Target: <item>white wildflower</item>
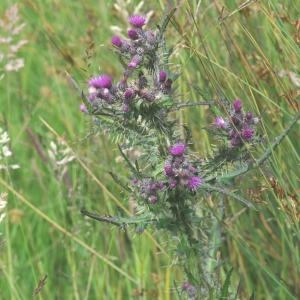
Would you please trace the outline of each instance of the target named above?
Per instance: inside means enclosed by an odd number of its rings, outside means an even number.
[[[1,193],[0,196],[0,223],[2,222],[6,215],[6,214],[7,213],[3,212],[7,204],[7,193]]]
[[[294,72],[287,70],[282,70],[278,72],[278,76],[281,77],[288,76],[291,81],[295,86],[300,87],[300,79],[299,75]]]
[[[61,139],[56,142],[52,141],[50,143],[49,148],[47,152],[50,160],[53,166],[53,167],[58,174],[58,175],[62,177],[65,173],[67,170],[68,164],[75,159],[75,155],[73,154],[73,150]]]
[[[17,71],[24,66],[24,59],[20,58],[16,59],[13,59],[8,62],[4,67],[5,71],[9,72],[16,71]]]
[[[24,67],[24,58],[18,58],[17,55],[18,51],[27,43],[27,40],[19,39],[18,35],[20,34],[26,24],[24,23],[19,24],[19,14],[18,7],[16,4],[7,9],[4,15],[0,20],[0,81],[3,77],[5,72],[10,72],[17,71],[23,67]]]
[[[17,164],[11,164],[10,159],[13,154],[9,146],[10,139],[8,133],[0,127],[0,170],[1,170],[17,169],[21,167]]]
[[[2,148],[3,156],[5,157],[9,157],[13,154],[12,153],[7,145],[4,145]]]

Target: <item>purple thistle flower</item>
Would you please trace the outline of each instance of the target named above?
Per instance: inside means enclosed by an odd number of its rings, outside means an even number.
[[[167,77],[167,73],[163,70],[162,69],[159,73],[159,82],[161,83],[165,82]]]
[[[169,188],[171,189],[175,189],[177,185],[177,181],[173,178],[170,178],[169,183]]]
[[[170,147],[169,151],[171,155],[176,156],[182,156],[184,154],[186,147],[186,145],[184,143],[180,142]]]
[[[201,178],[196,176],[191,176],[193,177],[190,177],[188,182],[188,186],[191,191],[195,191],[203,182]]]
[[[158,197],[154,195],[150,195],[152,196],[149,196],[148,200],[151,204],[155,204],[158,200]]]
[[[156,188],[161,190],[162,189],[164,188],[164,183],[162,182],[157,182],[156,184]]]
[[[253,129],[250,127],[245,127],[247,128],[243,128],[241,134],[243,138],[247,140],[251,140],[253,138],[254,134],[254,129]]]
[[[104,100],[108,103],[112,103],[113,101],[113,97],[109,89],[105,88],[104,88],[98,93],[98,97],[102,98]]]
[[[251,121],[253,119],[253,115],[252,112],[247,112],[246,115],[246,119],[247,121]]]
[[[139,95],[144,99],[150,102],[154,101],[156,97],[156,96],[155,92],[150,90],[145,89],[141,91],[140,91]]]
[[[112,80],[110,76],[104,74],[97,77],[95,77],[91,79],[90,78],[89,85],[96,88],[107,88],[109,89],[112,85]]]
[[[134,55],[132,59],[128,65],[128,68],[137,68],[140,64],[142,61],[142,57],[139,55]]]
[[[128,37],[133,40],[137,40],[139,36],[138,37],[138,33],[136,29],[129,29],[128,32]]]
[[[133,25],[134,27],[139,28],[143,27],[144,26],[146,22],[146,18],[140,15],[134,15],[129,17],[129,23]]]
[[[241,111],[242,107],[242,103],[240,99],[238,99],[234,101],[232,105],[233,107],[235,112],[237,113]]]
[[[172,165],[168,162],[164,165],[164,169],[165,175],[169,177],[174,175],[173,168],[172,170]]]
[[[79,106],[80,111],[84,113],[88,113],[88,110],[85,104],[81,103],[83,104],[80,104],[80,108]]]
[[[227,125],[225,121],[222,117],[219,116],[215,118],[215,123],[214,121],[215,126],[219,127],[217,128],[221,128],[223,129],[227,127],[226,125]]]
[[[89,102],[93,102],[97,97],[97,94],[95,93],[91,93],[93,94],[88,95],[88,97],[87,97]]]
[[[118,36],[114,36],[111,38],[111,42],[114,46],[118,47],[121,47],[123,43],[121,38]]]
[[[135,91],[131,88],[127,88],[124,93],[124,96],[126,100],[132,100],[135,96]]]

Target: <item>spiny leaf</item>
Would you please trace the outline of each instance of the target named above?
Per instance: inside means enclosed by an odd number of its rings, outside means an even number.
[[[238,195],[232,192],[226,188],[222,186],[220,187],[208,184],[209,183],[204,183],[201,187],[209,191],[215,191],[220,193],[231,197],[246,205],[246,206],[250,208],[254,208],[255,210],[255,205],[249,201]]]
[[[132,172],[136,177],[140,179],[141,178],[141,174],[140,173],[130,161],[123,151],[120,145],[118,145],[119,150],[122,156],[128,165],[128,166]]]
[[[159,35],[159,39],[160,41],[168,25],[176,10],[176,8],[173,8],[163,19],[162,23],[159,27],[160,31]]]
[[[122,182],[121,181],[120,179],[117,175],[110,171],[109,173],[115,182],[119,185],[125,190],[131,193],[132,191],[127,185]]]

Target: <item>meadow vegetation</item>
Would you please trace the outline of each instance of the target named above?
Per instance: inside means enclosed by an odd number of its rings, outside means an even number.
[[[159,24],[163,16],[174,7],[178,7],[166,32],[167,45],[175,47],[170,60],[181,75],[174,83],[182,100],[192,102],[240,98],[248,109],[260,117],[259,129],[263,142],[252,154],[257,159],[289,125],[292,119],[299,113],[300,79],[299,63],[300,27],[300,8],[296,1],[290,0],[235,1],[186,0],[182,1],[146,1],[140,8],[137,1],[115,1],[93,0],[82,1],[50,0],[16,0],[19,8],[20,20],[26,24],[21,34],[25,41],[17,56],[24,58],[24,66],[16,72],[0,71],[4,76],[0,81],[0,127],[8,132],[10,138],[9,145],[12,155],[0,163],[20,166],[1,170],[0,184],[1,200],[6,201],[5,216],[2,220],[0,207],[0,299],[22,300],[34,297],[38,299],[180,299],[176,290],[180,288],[186,277],[177,265],[175,241],[163,231],[153,231],[150,226],[143,234],[138,234],[129,226],[124,230],[83,217],[79,210],[84,206],[103,215],[117,215],[124,212],[132,214],[133,204],[124,199],[122,189],[111,179],[110,170],[125,179],[129,174],[117,146],[103,132],[95,129],[88,117],[79,110],[82,93],[74,88],[73,79],[84,90],[90,77],[99,73],[120,74],[121,67],[112,50],[110,38],[120,28],[126,27],[128,17],[139,7],[141,13],[148,14],[152,25]],[[219,234],[209,237],[220,245],[211,255],[218,258],[218,268],[221,281],[230,284],[229,295],[224,295],[223,299],[300,299],[300,261],[299,159],[300,141],[298,121],[262,166],[235,179],[232,188],[255,205],[258,210],[250,209],[228,197],[224,197],[224,216]],[[212,153],[217,141],[209,132],[217,109],[206,106],[181,109],[176,114],[181,123],[190,127],[193,138],[193,150],[203,156]],[[213,194],[202,201],[211,212],[219,210],[218,196]],[[1,0],[0,18],[13,3],[7,0]]]

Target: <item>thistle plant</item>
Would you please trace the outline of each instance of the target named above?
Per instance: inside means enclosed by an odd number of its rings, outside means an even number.
[[[183,136],[174,113],[185,106],[184,98],[179,100],[175,92],[177,74],[173,73],[170,67],[169,59],[172,52],[167,49],[164,34],[168,24],[173,15],[173,9],[156,29],[149,28],[144,15],[134,15],[129,18],[129,28],[126,38],[116,35],[111,38],[111,44],[123,67],[122,75],[118,78],[114,78],[107,74],[96,74],[88,80],[86,92],[82,93],[83,102],[80,106],[81,111],[92,118],[94,125],[105,133],[117,143],[121,154],[132,176],[124,183],[111,171],[112,177],[124,190],[128,198],[134,199],[136,203],[136,214],[130,217],[102,216],[83,208],[81,212],[85,215],[99,221],[107,222],[120,227],[135,226],[137,232],[141,233],[149,226],[167,231],[178,240],[176,255],[186,279],[178,290],[180,295],[189,299],[203,299],[220,297],[224,291],[218,272],[217,259],[211,256],[220,244],[209,239],[221,225],[223,207],[222,200],[224,195],[254,210],[254,203],[231,191],[230,186],[226,185],[230,180],[262,164],[299,118],[299,113],[283,134],[277,139],[260,159],[255,160],[249,151],[262,142],[258,126],[261,119],[252,112],[246,111],[243,102],[239,99],[214,101],[214,105],[225,108],[224,115],[216,114],[212,130],[219,140],[219,146],[212,155],[196,153],[193,149],[193,141],[189,133]],[[201,204],[213,192],[220,201],[220,210],[212,212]],[[134,162],[126,154],[126,150],[136,148],[141,154]],[[211,261],[217,262],[211,267]]]

